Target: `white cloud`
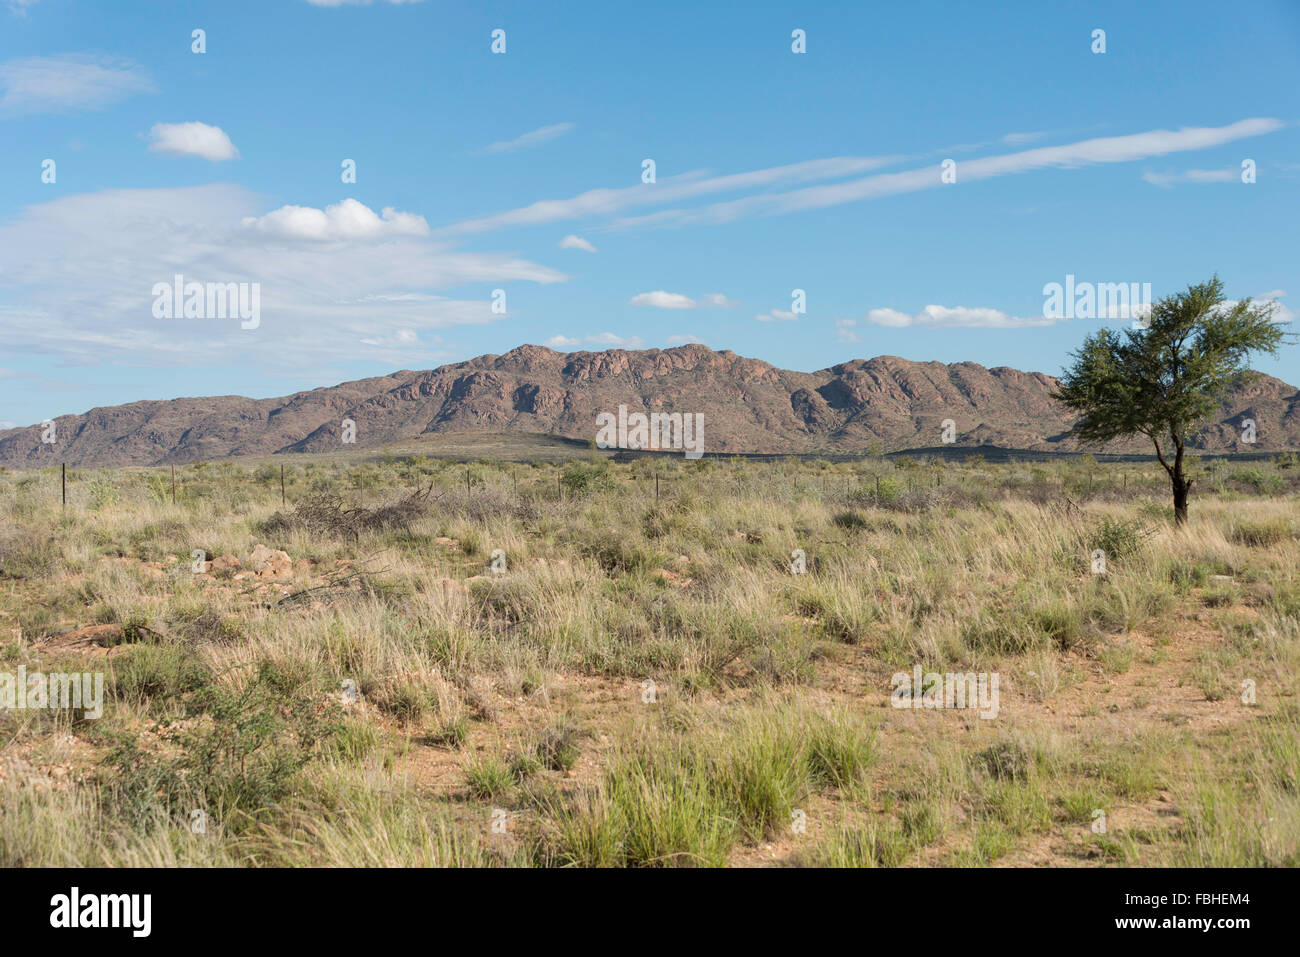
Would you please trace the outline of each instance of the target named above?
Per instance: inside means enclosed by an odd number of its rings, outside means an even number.
[[[864,318],[867,323],[895,328],[970,328],[1011,329],[1048,326],[1068,320],[1043,316],[1017,317],[992,308],[982,307],[950,307],[938,305],[928,305],[918,313],[911,314],[888,308],[871,309]],[[1253,297],[1257,303],[1272,302],[1276,304],[1274,320],[1283,323],[1295,320],[1295,314],[1279,301],[1286,294],[1281,290],[1275,290]],[[1126,319],[1145,314],[1145,310],[1131,312],[1123,305],[1109,304],[1103,319]],[[857,324],[856,320],[838,320],[836,327],[851,328]],[[1226,301],[1222,308],[1231,308],[1237,301]]]
[[[839,184],[817,186],[781,193],[762,194],[710,205],[698,210],[673,209],[641,217],[622,219],[612,225],[617,228],[652,225],[720,224],[755,215],[770,215],[826,208],[853,202],[935,188],[960,188],[961,184],[1042,169],[1071,169],[1098,164],[1128,162],[1185,151],[1203,149],[1279,130],[1284,124],[1273,118],[1254,118],[1215,128],[1183,128],[1176,131],[1162,130],[1116,137],[1095,138],[1074,143],[964,161],[956,164],[957,183],[945,186],[940,178],[939,164],[902,172],[876,175]]]
[[[379,216],[357,200],[349,198],[323,209],[288,205],[259,217],[246,217],[240,222],[244,229],[285,240],[328,241],[388,238],[399,236],[428,236],[429,228],[423,216],[397,211],[387,206]]]
[[[216,162],[238,158],[240,154],[226,133],[220,128],[200,122],[170,123],[155,124],[150,131],[150,150],[177,156],[195,156]]]
[[[1251,297],[1255,305],[1272,304],[1274,308],[1272,318],[1274,323],[1285,324],[1296,320],[1297,314],[1281,301],[1286,295],[1286,291],[1278,289],[1270,291]],[[1230,309],[1237,305],[1238,300],[1229,300],[1222,304],[1222,309]]]
[[[1163,173],[1148,172],[1143,174],[1142,179],[1146,182],[1164,188],[1169,188],[1176,184],[1183,183],[1199,184],[1225,182],[1239,182],[1241,173],[1239,169],[1215,170],[1193,169],[1187,171]]]
[[[666,342],[670,346],[674,345],[697,344],[707,344],[704,340],[692,334],[680,334],[667,337]]]
[[[645,341],[640,336],[622,337],[609,332],[605,332],[592,336],[586,337],[585,341],[606,348],[614,348],[635,350],[645,348]]]
[[[644,340],[640,336],[622,337],[610,332],[605,332],[587,336],[580,339],[557,334],[544,341],[544,346],[561,351],[573,351],[585,344],[602,349],[614,348],[619,349],[642,349],[646,346]]]
[[[494,143],[480,151],[485,154],[493,154],[511,152],[536,146],[557,138],[573,130],[577,125],[569,121],[539,128],[524,134],[511,140]]]
[[[440,229],[439,233],[450,235],[484,232],[504,228],[535,225],[580,218],[613,214],[627,208],[671,202],[716,193],[760,188],[785,183],[807,182],[853,175],[896,162],[898,157],[841,157],[803,162],[744,173],[710,177],[700,170],[661,179],[656,183],[613,189],[595,189],[567,199],[539,201],[528,206],[485,217],[465,221]]]
[[[868,199],[942,187],[939,164],[893,173],[885,173],[780,192],[756,192],[772,187],[844,179],[899,162],[907,157],[837,157],[720,176],[697,170],[671,177],[661,177],[658,182],[613,189],[594,189],[568,198],[542,200],[526,206],[441,227],[434,234],[447,237],[571,220],[614,216],[632,208],[662,206],[726,192],[754,193],[740,198],[695,208],[667,208],[639,216],[615,219],[600,229],[727,223],[752,215],[770,215],[825,208]],[[1070,169],[1099,164],[1122,163],[1217,146],[1281,129],[1284,124],[1273,118],[1251,118],[1221,127],[1184,128],[1088,139],[1066,144],[960,161],[957,165],[957,184],[966,184],[996,177],[1046,169]],[[1002,139],[1018,145],[1039,137],[1038,133],[1011,133]]]
[[[698,304],[703,307],[727,308],[731,308],[739,304],[729,299],[724,294],[716,293],[711,294],[707,294],[701,297]]]
[[[1021,146],[1039,139],[1047,134],[1042,131],[1034,131],[1030,132],[1014,132],[1003,135],[1000,139],[1000,142],[1013,146]]]
[[[20,16],[26,16],[26,9],[39,1],[37,0],[5,0],[7,7],[14,13]]]
[[[733,301],[728,299],[725,295],[718,293],[707,294],[696,300],[686,295],[659,290],[635,295],[628,303],[632,305],[669,309],[687,309],[708,307],[717,308],[728,308],[737,304]]]
[[[68,54],[55,56],[19,58],[0,64],[0,117],[87,109],[99,109],[137,94],[157,92],[155,86],[142,68],[130,61],[107,57]]]
[[[838,342],[853,343],[860,341],[858,334],[855,330],[858,323],[856,319],[840,319],[835,321],[837,340]]]
[[[597,248],[587,240],[575,235],[571,234],[564,237],[557,246],[563,249],[575,249],[593,253],[597,252]]]
[[[1011,316],[996,309],[979,307],[949,307],[938,305],[927,305],[921,312],[913,315],[886,308],[873,309],[868,312],[865,320],[874,324],[898,328],[917,327],[946,328],[1015,328],[1050,325],[1058,320],[1040,316],[1025,318]]]
[[[670,309],[690,309],[696,306],[695,301],[689,297],[684,295],[660,290],[635,295],[630,301],[630,305]]]
[[[0,327],[5,328],[4,350],[13,355],[45,354],[73,363],[119,362],[174,367],[239,363],[300,370],[314,363],[372,360],[397,368],[415,368],[432,357],[429,332],[453,326],[493,323],[510,317],[491,313],[489,289],[511,283],[554,283],[567,279],[562,273],[512,255],[484,251],[466,252],[409,230],[384,231],[378,243],[334,224],[324,233],[335,242],[285,242],[277,232],[243,226],[265,221],[263,202],[252,191],[227,183],[195,187],[115,190],[73,195],[28,206],[0,226]],[[162,320],[152,316],[153,285],[172,281],[176,273],[198,282],[259,282],[262,320],[256,330],[241,330],[237,321],[214,319]],[[445,291],[480,283],[485,287],[443,299]]]
[[[782,321],[798,321],[798,316],[795,312],[773,309],[767,313],[754,315],[754,319],[761,322]]]

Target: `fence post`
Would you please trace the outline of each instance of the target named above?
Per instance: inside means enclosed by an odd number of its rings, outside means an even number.
[[[66,461],[61,466],[62,501],[62,506],[66,511]]]
[[[655,502],[657,507],[659,500],[659,477],[656,473],[655,480]]]
[[[282,496],[282,508],[285,507],[286,502],[285,485],[285,469],[282,462],[280,473],[280,480]]]
[[[173,463],[171,466],[171,480],[172,502],[175,507],[176,504],[176,495],[175,472],[175,467]]]

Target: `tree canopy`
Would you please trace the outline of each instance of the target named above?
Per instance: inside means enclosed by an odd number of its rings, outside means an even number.
[[[1252,373],[1245,362],[1252,352],[1275,354],[1284,340],[1284,332],[1274,320],[1275,303],[1227,302],[1218,276],[1153,303],[1148,317],[1127,330],[1103,329],[1087,337],[1079,350],[1072,354],[1075,363],[1063,374],[1055,397],[1081,416],[1072,431],[1086,444],[1101,444],[1124,436],[1147,435],[1173,483],[1176,520],[1186,521],[1186,497],[1192,483],[1186,474],[1183,460],[1187,443],[1234,389],[1239,388]]]

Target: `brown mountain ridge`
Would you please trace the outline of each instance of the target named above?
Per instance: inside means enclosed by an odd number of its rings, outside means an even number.
[[[945,419],[954,421],[958,447],[988,445],[1036,451],[1076,451],[1079,445],[1068,434],[1073,418],[1050,397],[1058,382],[1052,376],[972,363],[915,362],[890,356],[850,361],[812,373],[783,370],[762,361],[694,344],[663,350],[564,353],[525,344],[503,355],[487,355],[425,371],[403,371],[267,400],[230,396],[134,402],[56,418],[55,444],[41,442],[41,425],[0,431],[0,466],[35,467],[61,462],[77,466],[159,465],[246,455],[339,451],[344,418],[355,421],[355,448],[373,448],[431,433],[519,432],[586,440],[595,437],[597,414],[628,406],[629,411],[703,413],[707,453],[846,453],[939,446]],[[1300,447],[1300,390],[1262,373],[1226,401],[1219,416],[1197,437],[1196,446],[1208,452],[1268,451]],[[1242,422],[1255,419],[1257,443],[1242,443]],[[1109,450],[1151,452],[1150,447],[1134,441]]]

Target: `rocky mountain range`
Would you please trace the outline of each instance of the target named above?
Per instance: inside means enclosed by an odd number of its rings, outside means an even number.
[[[1047,375],[968,363],[915,362],[889,356],[850,361],[812,373],[784,370],[758,360],[696,344],[662,350],[563,353],[526,344],[503,355],[488,355],[426,371],[404,371],[265,400],[231,396],[133,402],[55,418],[54,443],[43,442],[41,424],[0,431],[0,465],[28,468],[65,462],[77,466],[141,466],[292,452],[329,452],[343,450],[344,419],[355,422],[355,448],[377,448],[431,433],[518,432],[588,440],[596,435],[598,413],[617,414],[620,404],[631,412],[700,413],[704,422],[704,449],[709,453],[843,453],[935,447],[944,442],[945,425],[959,447],[987,445],[1037,451],[1075,451],[1079,446],[1068,433],[1073,418],[1051,398],[1057,380]],[[1206,451],[1260,451],[1300,448],[1300,390],[1273,377],[1261,375],[1230,398],[1196,441]],[[1257,443],[1242,443],[1244,418],[1255,420]],[[1108,447],[1108,451],[1151,451],[1139,441]]]

